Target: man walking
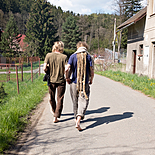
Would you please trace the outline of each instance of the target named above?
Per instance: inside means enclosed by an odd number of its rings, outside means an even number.
[[[89,84],[92,84],[94,76],[93,63],[92,57],[90,55],[87,50],[88,50],[88,46],[87,43],[81,41],[77,43],[77,51],[73,54],[70,57],[67,65],[65,69],[66,73],[66,80],[69,85],[70,83],[70,92],[73,103],[73,108],[76,124],[75,128],[76,127],[80,132],[82,129],[80,126],[80,121],[84,119],[85,113],[89,103],[90,88]],[[72,72],[72,77],[70,80],[70,75]]]

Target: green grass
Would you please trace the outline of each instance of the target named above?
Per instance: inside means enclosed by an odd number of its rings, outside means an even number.
[[[31,80],[31,73],[23,73],[23,81],[26,82],[29,80]],[[0,82],[7,82],[7,80],[8,79],[9,79],[8,76],[8,74],[0,74]],[[9,81],[16,81],[16,74],[9,74],[10,79],[11,80],[8,80]],[[38,73],[36,74],[33,73],[33,79],[37,78],[39,76]],[[18,80],[21,81],[22,79],[21,75],[22,74],[18,73]]]
[[[148,97],[152,97],[155,98],[155,79],[150,79],[146,76],[140,76],[140,77],[136,74],[132,74],[126,73],[119,71],[114,71],[108,70],[110,71],[99,71],[94,73],[101,75],[102,75],[111,79],[115,81],[117,81],[123,83],[123,84],[128,86],[134,89],[134,90],[138,90],[144,93],[144,94],[150,96]]]
[[[25,82],[19,82],[19,87],[20,93],[18,96],[17,91],[17,87],[16,82],[8,81],[10,82],[4,83],[4,87],[5,91],[8,95],[4,99],[2,103],[1,105],[0,103],[0,151],[2,154],[4,150],[8,149],[10,145],[14,144],[17,138],[18,133],[22,131],[25,127],[28,122],[27,119],[28,114],[37,106],[37,104],[41,102],[44,96],[47,91],[47,83],[42,81],[44,75],[43,74],[36,79],[35,79],[33,83],[31,81]]]
[[[31,78],[31,73],[23,73],[23,81],[27,80]],[[5,81],[6,83],[8,76],[8,74],[0,74],[0,81]],[[10,80],[11,81],[16,81],[16,74],[9,74]],[[21,75],[22,74],[18,73],[18,78],[20,82],[21,80]],[[38,75],[38,74],[37,73],[37,75]]]

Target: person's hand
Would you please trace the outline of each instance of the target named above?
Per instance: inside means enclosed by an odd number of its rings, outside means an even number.
[[[92,84],[92,80],[90,80],[89,83],[90,86]]]
[[[44,70],[45,74],[46,73],[48,69],[47,70],[47,66]]]
[[[66,79],[66,80],[68,84],[72,83],[71,79],[69,78]]]

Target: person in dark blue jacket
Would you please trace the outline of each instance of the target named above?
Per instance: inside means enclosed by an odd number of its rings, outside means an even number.
[[[70,83],[70,92],[73,104],[73,108],[76,124],[75,128],[76,127],[80,132],[82,129],[80,126],[80,121],[84,119],[84,116],[89,103],[90,86],[88,85],[92,84],[94,75],[93,64],[93,60],[91,56],[88,51],[88,47],[87,43],[81,41],[77,43],[77,50],[75,53],[71,55],[68,61],[68,63],[65,69],[66,75],[66,80],[69,85]],[[72,76],[70,80],[70,75],[72,72]]]

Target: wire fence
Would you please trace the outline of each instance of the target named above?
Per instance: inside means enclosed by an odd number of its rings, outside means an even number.
[[[123,72],[126,72],[126,59],[122,59],[118,61],[119,60],[115,60],[115,62],[111,59],[95,59],[94,62],[94,69],[96,72],[101,71],[111,70],[115,71],[119,70]]]
[[[33,83],[33,80],[39,76],[40,76],[40,58],[38,57],[30,57],[27,62],[18,63],[14,64],[13,63],[9,64],[5,63],[0,63],[0,82],[16,81],[17,83],[17,88],[19,94],[19,81],[30,81],[30,79]]]

